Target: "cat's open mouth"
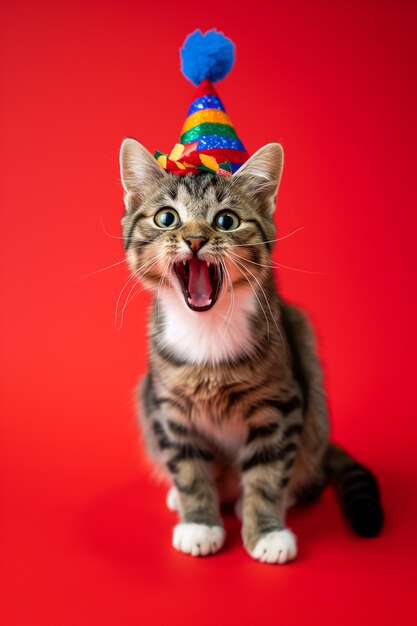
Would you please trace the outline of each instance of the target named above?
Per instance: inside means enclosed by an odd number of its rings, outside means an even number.
[[[195,256],[190,260],[183,262],[175,263],[174,268],[180,283],[187,306],[194,311],[205,311],[211,308],[215,303],[219,295],[222,279],[222,274],[221,267],[215,264],[209,264],[206,260],[201,260]]]

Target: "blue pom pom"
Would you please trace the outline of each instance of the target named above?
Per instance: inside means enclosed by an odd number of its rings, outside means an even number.
[[[214,29],[204,34],[198,29],[187,37],[180,52],[182,62],[181,67],[183,73],[193,84],[198,85],[206,78],[210,79],[213,83],[225,77],[232,68],[234,61],[234,45],[232,41]]]

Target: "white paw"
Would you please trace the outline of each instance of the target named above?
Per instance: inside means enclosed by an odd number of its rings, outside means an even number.
[[[172,511],[179,512],[180,512],[180,502],[177,489],[173,486],[172,486],[168,492],[166,499],[166,504],[168,509]]]
[[[225,538],[225,532],[223,528],[219,526],[210,527],[204,524],[188,523],[180,523],[174,528],[173,535],[173,546],[178,550],[193,556],[204,556],[216,553],[223,545]]]
[[[257,543],[251,554],[252,557],[266,563],[277,563],[282,564],[295,558],[297,554],[296,536],[288,529],[282,529],[284,530],[270,532],[262,537]]]

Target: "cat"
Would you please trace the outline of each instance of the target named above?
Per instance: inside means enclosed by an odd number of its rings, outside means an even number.
[[[220,513],[220,502],[234,502],[242,524],[243,546],[253,558],[266,563],[284,563],[297,556],[296,536],[285,525],[285,511],[293,502],[317,496],[331,477],[337,484],[345,514],[358,535],[377,536],[384,521],[378,485],[371,472],[329,441],[329,423],[321,370],[310,325],[302,312],[282,300],[275,287],[271,258],[275,233],[273,217],[283,165],[283,150],[279,143],[269,143],[255,153],[232,177],[209,174],[177,176],[163,170],[152,155],[138,142],[129,138],[122,143],[120,160],[125,209],[122,224],[125,252],[131,272],[155,294],[149,325],[149,370],[139,388],[139,416],[149,455],[165,472],[171,484],[166,503],[179,514],[179,522],[173,530],[173,547],[194,556],[203,556],[220,551],[226,537]]]

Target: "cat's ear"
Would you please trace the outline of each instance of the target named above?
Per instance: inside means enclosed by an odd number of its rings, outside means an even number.
[[[122,142],[120,153],[120,169],[123,188],[126,193],[131,193],[140,198],[145,194],[149,185],[157,180],[161,179],[166,175],[163,169],[147,149],[137,141],[131,138],[127,138]]]
[[[232,178],[240,180],[245,184],[249,185],[250,190],[260,201],[260,205],[264,207],[271,216],[275,208],[276,197],[282,174],[284,159],[283,147],[278,143],[270,143],[261,148],[246,161],[237,171]]]

